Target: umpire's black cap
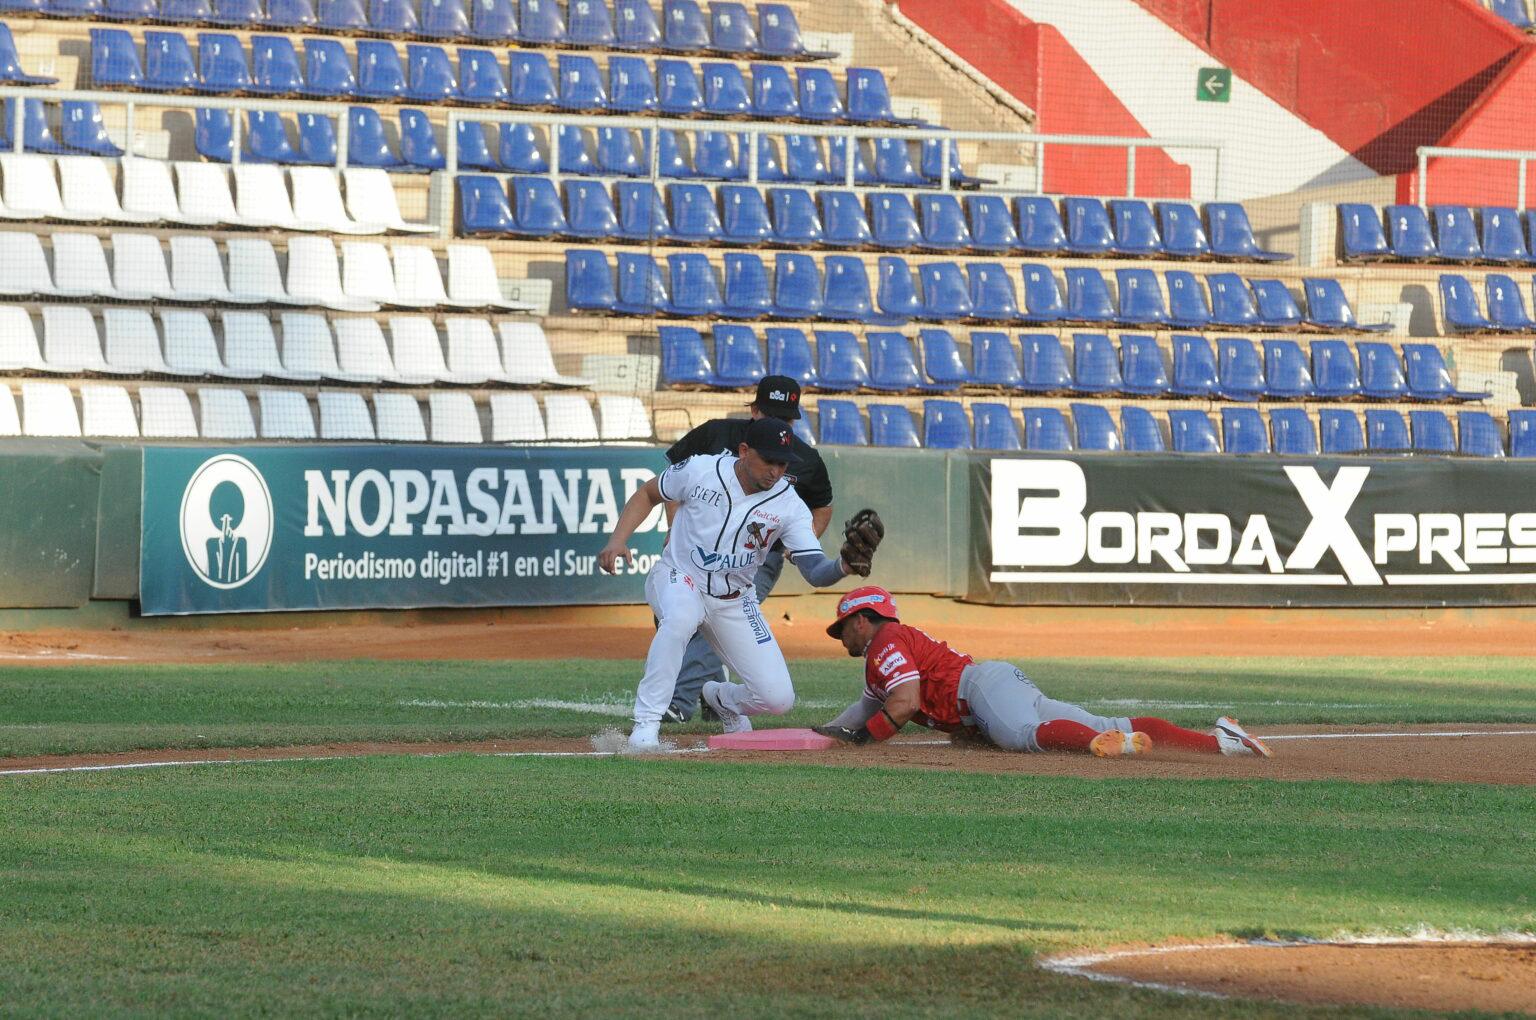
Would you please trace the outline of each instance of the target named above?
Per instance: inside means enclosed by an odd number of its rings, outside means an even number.
[[[785,421],[771,417],[753,419],[749,424],[744,439],[744,443],[767,461],[789,465],[795,463],[797,459],[793,447],[793,436],[791,426]]]
[[[801,387],[793,378],[781,375],[767,375],[759,383],[754,404],[764,415],[788,421],[798,420],[801,416],[800,407]]]

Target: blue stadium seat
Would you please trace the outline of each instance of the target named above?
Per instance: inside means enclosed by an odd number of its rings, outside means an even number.
[[[775,234],[768,208],[759,189],[751,186],[737,185],[722,185],[718,191],[722,210],[722,236],[728,243],[748,245],[760,245],[774,240]]]
[[[199,33],[199,79],[203,91],[221,93],[243,93],[249,90],[250,78],[244,49],[238,37],[231,33]]]
[[[1020,249],[1021,244],[1005,197],[992,195],[978,196],[967,198],[970,221],[971,244],[976,250],[984,252],[1011,253]]]
[[[357,93],[357,83],[350,60],[341,42],[335,39],[309,38],[304,40],[305,52],[305,75],[300,91],[305,96],[324,99],[335,98],[350,98]]]
[[[87,17],[98,16],[103,12],[105,5],[103,0],[47,0],[45,7],[37,8],[59,17]]]
[[[317,27],[326,31],[343,31],[349,33],[366,30],[367,19],[362,0],[300,0],[269,0],[267,22],[271,27],[283,27],[287,26],[307,28]],[[176,0],[161,0],[161,20],[168,20],[168,10]]]
[[[1510,455],[1516,457],[1536,457],[1536,411],[1512,410],[1508,413],[1510,436]]]
[[[1193,273],[1183,270],[1169,270],[1164,273],[1168,292],[1168,323],[1176,328],[1204,329],[1212,323],[1212,315],[1203,284]]]
[[[712,191],[706,185],[675,183],[667,186],[673,236],[680,241],[690,243],[713,243],[720,239],[723,232]]]
[[[1453,261],[1481,261],[1482,250],[1472,211],[1469,207],[1438,205],[1431,208],[1436,238],[1436,252],[1441,259]]]
[[[846,186],[849,169],[848,161],[851,148],[852,154],[853,185],[863,187],[877,187],[881,182],[870,169],[866,156],[867,142],[857,141],[851,137],[829,139],[828,148],[828,170],[833,182]]]
[[[637,145],[635,133],[628,128],[604,126],[598,128],[596,136],[595,163],[599,173],[606,176],[635,177],[649,175],[649,162],[643,158]]]
[[[1357,345],[1361,382],[1360,395],[1374,399],[1401,400],[1407,396],[1407,383],[1399,353],[1388,344],[1373,342],[1362,342]]]
[[[511,181],[514,215],[511,232],[517,235],[542,238],[551,238],[567,235],[568,229],[559,195],[551,179],[543,176],[519,176]]]
[[[1291,259],[1293,255],[1264,250],[1259,247],[1245,211],[1239,203],[1207,203],[1204,210],[1208,222],[1212,256],[1219,258],[1228,258],[1249,261],[1285,261]]]
[[[1465,455],[1485,457],[1505,457],[1502,435],[1497,421],[1488,412],[1463,410],[1457,414],[1457,430],[1459,437],[1459,452]]]
[[[456,179],[460,202],[460,228],[463,233],[473,235],[497,235],[510,233],[516,225],[506,191],[498,178],[473,175],[459,175]]]
[[[720,288],[708,256],[702,253],[669,254],[667,260],[671,285],[671,309],[674,314],[686,317],[719,318],[723,304]]]
[[[922,312],[922,303],[910,269],[905,260],[894,256],[882,256],[878,263],[877,303],[885,323],[899,324],[920,316]]]
[[[663,40],[661,28],[649,0],[614,0],[616,46],[621,49],[654,50],[661,48]]]
[[[1456,387],[1440,349],[1434,344],[1412,343],[1403,345],[1403,349],[1409,397],[1413,399],[1432,400],[1486,400],[1493,394],[1485,391],[1462,391]]]
[[[922,445],[927,448],[940,449],[971,449],[971,424],[961,403],[955,400],[929,399],[923,402],[923,436]]]
[[[849,67],[846,72],[847,98],[847,118],[855,123],[889,124],[908,126],[918,126],[924,123],[918,119],[898,117],[893,111],[887,84],[883,72],[877,68],[861,67]]]
[[[1015,199],[1020,248],[1026,252],[1036,254],[1053,254],[1066,250],[1067,238],[1059,210],[1054,200],[1044,197],[1023,196]]]
[[[446,168],[446,160],[437,141],[430,121],[424,111],[413,109],[401,109],[400,114],[400,136],[401,156],[404,163],[414,170],[425,171],[440,170]],[[479,137],[484,148],[484,136],[482,131]],[[461,148],[460,167],[464,166]],[[358,127],[354,121],[354,130]]]
[[[1180,453],[1219,453],[1220,449],[1213,424],[1205,410],[1178,409],[1167,412],[1172,439],[1172,451]]]
[[[769,205],[772,211],[775,240],[791,247],[817,247],[823,239],[823,229],[815,201],[806,189],[797,187],[770,188],[768,194]]]
[[[284,28],[300,30],[312,28],[318,24],[318,17],[313,3],[309,0],[267,0],[266,25],[272,28]]]
[[[617,41],[613,15],[605,0],[568,0],[566,21],[566,44],[580,47],[612,47]]]
[[[686,53],[702,53],[710,48],[708,24],[696,0],[664,0],[663,11],[663,47],[670,51]]]
[[[152,19],[158,14],[158,0],[108,0],[98,16],[111,20],[132,21],[147,21]]]
[[[968,262],[966,266],[968,276],[973,318],[979,321],[1009,323],[1019,322],[1021,318],[1013,283],[1005,267],[998,263]]]
[[[1374,205],[1358,203],[1343,203],[1338,206],[1340,238],[1343,258],[1348,261],[1372,261],[1381,259],[1391,254],[1380,213]]]
[[[975,402],[970,407],[974,416],[975,450],[1017,451],[1022,449],[1022,439],[1017,422],[1008,406],[1000,403],[986,402]]]
[[[233,135],[232,118],[229,110],[219,109],[198,109],[194,116],[194,149],[205,159],[217,162],[231,162],[233,158]],[[15,100],[6,103],[7,122],[13,124],[16,118]],[[10,133],[8,129],[0,137],[0,144],[10,145]],[[39,107],[37,113],[40,120],[43,113]],[[46,122],[42,125],[46,131]]]
[[[1224,337],[1217,341],[1219,393],[1229,399],[1247,401],[1257,400],[1266,393],[1263,360],[1251,340],[1243,337]]]
[[[1219,380],[1216,359],[1208,341],[1203,336],[1188,334],[1174,334],[1171,338],[1173,353],[1173,372],[1171,392],[1177,395],[1210,397],[1217,393]]]
[[[1120,392],[1124,388],[1117,353],[1108,335],[1100,333],[1073,333],[1073,368],[1074,390],[1078,392],[1107,394]]]
[[[869,323],[875,319],[869,281],[863,260],[857,256],[831,255],[824,260],[825,273],[822,318],[831,321],[845,321]]]
[[[1067,234],[1066,249],[1070,252],[1083,255],[1108,255],[1115,251],[1114,231],[1106,208],[1101,200],[1096,198],[1070,197],[1062,201],[1066,214]]]
[[[661,380],[664,385],[676,388],[696,388],[716,385],[714,372],[701,334],[694,327],[662,325],[657,328],[661,355]]]
[[[1392,328],[1391,323],[1362,324],[1358,322],[1339,281],[1331,278],[1304,278],[1302,282],[1307,304],[1306,324],[1325,328],[1369,332],[1389,332]]]
[[[965,172],[962,167],[957,143],[953,140],[943,141],[929,137],[920,143],[919,173],[932,185],[942,185],[946,154],[948,158],[949,182],[952,188],[973,188],[997,183],[996,181],[975,177]]]
[[[731,118],[752,116],[753,111],[752,100],[743,73],[734,63],[718,62],[708,62],[701,65],[700,70],[703,78],[704,112],[711,117]]]
[[[815,446],[817,442],[809,420],[809,412],[805,412],[802,417],[794,419],[790,422],[793,433],[809,446]]]
[[[755,63],[751,65],[752,79],[752,110],[757,117],[797,120],[800,115],[798,92],[787,68],[780,64]]]
[[[825,122],[843,121],[847,115],[839,89],[830,71],[826,68],[801,66],[796,69],[802,120]]]
[[[297,115],[297,123],[299,143],[294,162],[303,165],[335,165],[338,150],[335,126],[329,116],[305,112]],[[349,165],[368,166],[366,153],[364,161],[355,160],[352,155],[358,140],[349,130],[349,144],[348,159]]]
[[[1151,207],[1144,201],[1137,199],[1111,200],[1109,207],[1114,226],[1114,247],[1117,252],[1128,255],[1152,256],[1164,254],[1163,244]]]
[[[1076,449],[1081,450],[1110,452],[1121,449],[1120,438],[1109,410],[1101,404],[1074,402],[1070,406],[1074,428]]]
[[[1047,407],[1025,407],[1022,412],[1025,436],[1025,449],[1032,451],[1071,451],[1071,436],[1065,416],[1059,409]]]
[[[1163,353],[1154,336],[1145,334],[1122,334],[1120,338],[1120,360],[1123,391],[1140,396],[1162,396],[1169,391],[1170,385]]]
[[[866,214],[862,197],[853,192],[833,190],[822,190],[817,193],[823,229],[823,242],[829,246],[851,248],[868,248],[874,246],[875,240]]]
[[[921,444],[911,412],[904,406],[871,403],[868,407],[873,445],[883,447],[919,448]]]
[[[725,282],[723,314],[728,317],[740,319],[756,319],[768,316],[773,311],[772,296],[766,267],[761,258],[754,254],[729,252],[724,257]]]
[[[1452,330],[1466,332],[1490,331],[1494,326],[1483,314],[1478,305],[1476,293],[1466,278],[1458,274],[1444,273],[1439,277],[1439,287],[1445,324]]]
[[[1193,205],[1183,202],[1158,202],[1156,206],[1164,252],[1170,256],[1178,258],[1203,258],[1211,255],[1211,247],[1199,213]]]
[[[1140,325],[1158,325],[1168,323],[1168,314],[1160,286],[1154,270],[1139,268],[1122,268],[1116,270],[1117,286],[1119,301],[1117,320],[1122,323]]]
[[[911,161],[909,141],[902,139],[880,138],[874,140],[874,176],[882,184],[898,187],[916,188],[929,186],[929,182],[915,168]]]
[[[642,57],[615,55],[609,58],[607,63],[609,79],[609,105],[615,112],[646,113],[657,110],[659,102],[655,81],[648,62]]]
[[[1504,207],[1484,207],[1481,212],[1482,222],[1481,246],[1484,260],[1497,263],[1520,264],[1532,262],[1526,241],[1521,217],[1518,211]]]
[[[443,40],[466,39],[471,38],[470,20],[462,0],[422,0],[419,29],[420,34],[428,38]],[[271,1],[269,0],[269,19],[270,23]],[[584,4],[590,0],[576,0]]]
[[[1411,438],[1414,450],[1423,452],[1446,453],[1455,453],[1457,448],[1455,431],[1449,419],[1444,412],[1437,410],[1413,410],[1409,412]]]
[[[871,331],[867,334],[870,356],[869,365],[870,369],[868,386],[873,389],[898,392],[917,391],[942,392],[946,387],[926,382],[920,371],[911,341],[898,332]]]
[[[710,28],[711,50],[718,53],[741,55],[757,54],[759,48],[758,37],[751,17],[744,4],[733,2],[711,2],[710,7]]]
[[[954,194],[918,195],[917,202],[919,217],[923,232],[923,246],[928,249],[950,252],[963,252],[971,248],[972,240],[959,199]]]
[[[813,319],[820,316],[823,308],[823,287],[819,268],[814,256],[802,253],[781,252],[776,255],[772,312],[773,317],[791,319]]]
[[[564,43],[566,36],[566,26],[564,17],[557,0],[519,0],[519,38],[522,42],[545,46],[550,46]]]
[[[1317,430],[1306,410],[1302,408],[1287,407],[1270,410],[1270,425],[1273,442],[1273,450],[1276,454],[1294,456],[1315,456],[1318,452]]]
[[[1296,328],[1302,321],[1301,313],[1284,281],[1269,279],[1256,279],[1248,281],[1255,298],[1260,325],[1267,328],[1288,330]]]
[[[260,0],[214,0],[211,24],[235,27],[250,27],[261,23],[265,18]]]
[[[1321,453],[1326,454],[1348,454],[1360,452],[1365,449],[1364,435],[1360,421],[1355,412],[1347,409],[1324,408],[1319,410],[1319,426]]]
[[[537,52],[514,51],[509,56],[509,71],[510,103],[515,106],[545,110],[558,109],[559,91],[554,73],[545,55]]]
[[[680,145],[677,132],[667,129],[660,131],[657,137],[657,156],[659,176],[670,178],[693,178],[697,176],[692,166]],[[651,131],[643,128],[640,132],[642,155],[648,165],[651,141]]]
[[[1121,431],[1123,439],[1123,449],[1127,452],[1165,452],[1166,445],[1161,426],[1151,412],[1144,408],[1125,404],[1121,409]]]
[[[922,231],[910,196],[901,193],[877,192],[870,196],[871,222],[874,242],[881,247],[896,250],[914,250],[922,244]]]
[[[820,431],[819,442],[824,445],[855,445],[864,446],[869,444],[868,434],[858,404],[852,401],[832,399],[820,399],[817,404]]]
[[[617,255],[618,300],[613,307],[618,314],[637,316],[670,315],[675,313],[663,271],[651,255],[622,252]]]
[[[744,180],[747,176],[747,168],[738,161],[737,136],[731,133],[722,131],[699,131],[694,136],[694,158],[697,175],[705,178],[723,180]]]
[[[718,323],[712,327],[714,344],[716,375],[715,384],[732,388],[746,388],[754,385],[767,374],[762,352],[755,331],[748,326]]]
[[[107,132],[101,110],[96,102],[86,101],[67,101],[62,104],[60,121],[61,125],[60,139],[64,147],[108,158],[116,158],[124,155],[123,150],[112,141]]]
[[[939,328],[926,328],[919,331],[919,341],[922,351],[923,372],[927,379],[943,389],[954,390],[974,383],[970,370],[966,366],[953,336],[948,330]]]
[[[998,331],[974,331],[970,335],[974,368],[974,383],[979,386],[1000,387],[1006,389],[1019,389],[1023,383],[1023,375],[1018,348],[1011,341],[1007,333]],[[1065,358],[1060,362],[1065,369]]]
[[[1044,264],[1026,263],[1021,267],[1024,284],[1025,307],[1021,318],[1032,323],[1049,323],[1059,321],[1067,317],[1066,304],[1050,267]]]
[[[477,0],[472,5],[470,36],[477,41],[489,43],[508,43],[515,39],[518,33],[517,17],[513,0]]]
[[[966,279],[959,266],[952,262],[939,262],[920,265],[917,271],[923,294],[923,306],[920,318],[932,321],[948,322],[973,319],[974,307]]]
[[[780,183],[788,180],[779,156],[778,139],[764,135],[758,135],[756,139],[757,146],[757,174],[759,183]],[[741,157],[743,164],[748,162],[749,137],[743,133],[740,137],[742,153]]]
[[[1117,316],[1107,283],[1097,268],[1076,266],[1063,269],[1067,287],[1067,309],[1065,318],[1070,321],[1094,324],[1108,324],[1116,322]]]
[[[1313,340],[1310,349],[1315,396],[1322,398],[1352,398],[1360,392],[1361,385],[1358,365],[1354,354],[1344,340]]]
[[[566,249],[565,294],[568,308],[574,312],[595,312],[612,313],[618,303],[611,268],[606,256],[599,250]]]
[[[1227,454],[1262,454],[1270,452],[1269,434],[1262,416],[1256,408],[1246,407],[1224,407],[1221,412],[1223,448]]]
[[[549,173],[550,164],[540,130],[531,125],[523,124],[501,124],[496,156],[505,169],[515,173]],[[562,168],[571,171],[566,161],[562,158]]]
[[[1486,301],[1489,321],[1494,329],[1509,331],[1527,331],[1536,330],[1536,324],[1527,313],[1523,297],[1519,287],[1510,276],[1490,272],[1485,278]]]
[[[410,0],[371,0],[369,16],[369,28],[377,34],[388,36],[413,36],[419,33],[419,23],[413,6]]]
[[[589,240],[605,240],[617,236],[619,231],[617,212],[606,184],[596,181],[566,179],[562,185],[565,198],[567,230],[568,235]]]
[[[854,333],[843,330],[816,330],[818,387],[823,390],[840,391],[853,391],[871,387],[870,375],[861,344]]]
[[[1210,291],[1211,311],[1211,321],[1212,325],[1252,328],[1259,324],[1258,312],[1252,292],[1243,277],[1235,273],[1211,273],[1204,279]]]
[[[1021,335],[1019,339],[1022,355],[1022,375],[1015,387],[1026,392],[1056,394],[1070,392],[1075,388],[1070,367],[1064,350],[1058,337],[1051,334],[1036,333]]]
[[[1412,260],[1427,260],[1437,256],[1435,243],[1425,211],[1416,205],[1396,204],[1387,206],[1385,210],[1392,254],[1398,258]]]
[[[503,104],[509,102],[511,94],[499,60],[492,50],[470,47],[460,47],[458,51],[459,61],[459,98],[466,103],[479,104]]]
[[[380,40],[362,39],[356,42],[357,64],[357,79],[356,96],[384,100],[396,100],[405,94],[406,84],[404,67],[392,43]]]
[[[785,4],[775,3],[758,3],[756,7],[758,14],[759,53],[776,57],[810,60],[829,59],[838,55],[832,51],[810,51],[805,47],[800,28],[792,8]]]
[[[1490,0],[1489,7],[1492,13],[1508,22],[1513,26],[1522,30],[1536,27],[1536,23],[1532,22],[1523,0]]]
[[[100,89],[137,89],[143,86],[144,74],[133,38],[127,30],[111,28],[91,28],[90,33],[91,59],[91,79],[93,87]],[[25,79],[12,76],[20,73],[19,57],[8,27],[0,24],[2,30],[0,50],[9,49],[0,54],[0,63],[6,70],[6,83],[22,84],[29,83]],[[34,82],[40,84],[52,84],[56,80]]]
[[[1285,339],[1267,339],[1263,341],[1265,390],[1266,395],[1273,398],[1306,398],[1314,396],[1316,391],[1306,355],[1295,340]]]
[[[404,94],[405,99],[427,103],[440,103],[457,101],[460,97],[458,83],[448,54],[444,48],[436,45],[413,43],[407,45],[408,86]]]
[[[772,327],[765,330],[765,338],[768,354],[767,373],[788,376],[807,388],[816,387],[817,379],[810,345],[803,331],[797,328]]]
[[[821,142],[818,137],[806,135],[787,135],[785,139],[785,172],[787,179],[808,184],[832,184],[841,183],[831,173],[825,161]]]
[[[593,154],[594,146],[590,144],[592,140],[586,129],[568,124],[560,124],[555,129],[560,173],[594,176],[597,172],[597,165]],[[528,125],[504,125],[502,135],[506,139],[509,126],[515,131]]]

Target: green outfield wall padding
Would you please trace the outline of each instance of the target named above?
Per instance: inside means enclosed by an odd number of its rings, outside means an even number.
[[[17,608],[82,607],[93,591],[101,452],[77,441],[32,439],[0,442],[0,606]]]
[[[104,447],[101,473],[96,536],[96,565],[91,597],[99,599],[135,599],[138,595],[142,460],[142,449],[136,446]]]

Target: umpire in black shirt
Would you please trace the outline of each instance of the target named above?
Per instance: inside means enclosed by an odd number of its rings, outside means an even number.
[[[665,719],[674,722],[687,722],[697,710],[701,689],[707,680],[725,680],[723,662],[701,633],[696,633],[686,648],[681,669]],[[795,473],[789,477],[798,495],[811,511],[814,531],[820,537],[832,517],[832,490],[826,468],[818,452],[794,435]],[[749,419],[713,419],[691,430],[666,451],[667,459],[674,464],[693,456],[737,451],[745,436]],[[755,399],[749,406],[752,420],[766,416],[788,421],[800,419],[800,385],[788,376],[770,375],[760,381]],[[759,604],[768,597],[779,578],[785,561],[781,543],[768,552],[756,575],[754,585]]]

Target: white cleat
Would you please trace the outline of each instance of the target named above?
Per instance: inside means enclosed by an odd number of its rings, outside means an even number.
[[[718,681],[707,681],[701,691],[701,704],[704,718],[718,720],[722,725],[724,733],[739,733],[750,732],[753,728],[750,718],[735,711],[725,708],[718,698],[722,683]]]
[[[652,722],[644,723],[636,722],[628,739],[628,747],[630,751],[642,752],[649,751],[656,751],[660,749],[659,734],[660,722]]]
[[[1257,756],[1265,758],[1272,757],[1270,750],[1262,741],[1251,735],[1232,717],[1221,717],[1217,721],[1213,732],[1217,739],[1222,754],[1230,756]]]

